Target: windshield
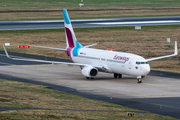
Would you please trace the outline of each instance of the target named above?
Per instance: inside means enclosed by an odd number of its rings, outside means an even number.
[[[136,62],[137,65],[144,64],[148,64],[148,62]]]

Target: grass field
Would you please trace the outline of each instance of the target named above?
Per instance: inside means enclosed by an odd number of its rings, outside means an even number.
[[[134,27],[118,27],[96,28],[78,28],[74,29],[77,39],[82,45],[87,45],[97,43],[99,44],[93,47],[95,48],[102,49],[112,49],[115,51],[127,52],[137,54],[142,56],[146,58],[150,58],[160,56],[172,54],[174,53],[174,41],[178,41],[178,47],[180,44],[180,36],[179,38],[180,25],[175,25],[173,26],[143,26],[141,31],[134,30]],[[36,48],[26,49],[18,49],[18,44],[26,44],[44,46],[54,47],[61,48],[66,48],[64,29],[51,29],[49,30],[29,30],[7,31],[0,31],[0,45],[2,45],[6,42],[10,42],[13,47],[8,47],[8,51],[13,51],[31,54],[47,56],[48,57],[53,57],[69,59],[63,51],[57,51],[53,50]],[[172,72],[176,72],[180,73],[180,54],[179,56],[159,60],[150,62],[151,69],[156,70],[167,71]],[[171,38],[171,43],[166,42],[167,38]],[[180,53],[180,48],[179,51]]]
[[[106,0],[92,0],[90,1],[84,0],[84,3],[86,7],[96,7],[100,8],[109,7],[135,7],[133,6],[142,7],[142,6],[145,7],[180,7],[180,1],[176,0],[139,0],[118,0],[110,0],[112,1]],[[1,0],[0,7],[5,8],[3,7],[7,8],[9,7],[13,8],[17,8],[28,9],[26,8],[33,9],[37,8],[40,9],[44,9],[48,8],[52,9],[57,8],[67,7],[71,8],[72,7],[79,8],[78,4],[79,4],[81,0],[15,0],[17,1],[11,0]],[[5,6],[6,4],[6,7]]]
[[[45,110],[12,110],[1,112],[0,113],[0,119],[3,120],[9,120],[11,119],[16,120],[14,119],[23,120],[27,119],[29,120],[40,119],[47,120],[51,119],[52,120],[58,119],[65,120],[70,120],[77,119],[75,120],[89,119],[93,120],[96,119],[109,120],[109,119],[113,120],[118,119],[130,119],[128,118],[127,117],[127,112],[131,111],[140,112],[145,112],[138,110],[129,108],[118,105],[85,98],[79,96],[73,95],[67,93],[49,89],[48,90],[47,86],[37,85],[26,83],[21,82],[17,82],[9,80],[0,79],[0,108],[38,108],[47,109]],[[154,119],[163,120],[175,120],[175,119],[171,117],[154,114],[147,112],[143,113],[135,113],[135,115],[134,120],[139,119],[143,119],[150,120]],[[97,110],[114,111],[125,111],[123,112],[97,112],[75,111],[70,111],[52,110],[54,109],[58,109],[81,110]]]
[[[112,18],[133,17],[138,17],[159,16],[179,16],[180,14],[180,1],[176,0],[127,0],[110,0],[112,1],[106,0],[98,0],[84,1],[85,6],[80,8],[79,6],[80,0],[27,0],[1,0],[0,5],[0,21],[4,21],[9,20],[7,21],[16,20],[38,20],[57,19],[61,19],[63,18],[62,13],[62,9],[66,8],[69,12],[71,19],[81,19],[90,18],[88,19],[97,18]],[[59,10],[60,11],[42,12],[44,11],[38,12],[36,10]],[[35,10],[33,13],[31,10]],[[29,12],[26,11],[29,10]]]

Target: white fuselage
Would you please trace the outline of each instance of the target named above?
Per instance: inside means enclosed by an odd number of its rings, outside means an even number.
[[[81,63],[88,64],[94,66],[103,66],[104,69],[101,69],[97,68],[102,72],[106,72],[122,74],[137,76],[144,76],[148,74],[150,70],[150,67],[147,61],[142,57],[141,56],[129,53],[119,52],[113,51],[103,50],[88,48],[80,48],[78,51],[78,55],[76,56],[74,56],[72,50],[71,53],[71,57],[74,63]]]

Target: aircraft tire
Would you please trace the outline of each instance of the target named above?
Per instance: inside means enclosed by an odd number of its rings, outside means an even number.
[[[137,83],[142,83],[142,79],[137,79]]]
[[[118,74],[118,77],[121,78],[122,78],[122,74]]]
[[[114,73],[114,78],[117,78],[118,76],[118,74],[116,73]]]

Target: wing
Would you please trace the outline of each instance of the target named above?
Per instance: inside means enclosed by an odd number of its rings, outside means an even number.
[[[88,64],[74,63],[65,62],[51,61],[41,60],[27,59],[15,58],[11,58],[8,53],[4,46],[3,44],[3,46],[4,50],[7,57],[13,60],[27,61],[40,62],[47,63],[51,63],[64,64],[68,65],[81,66],[87,66]]]
[[[59,50],[63,51],[67,51],[67,49],[57,48],[49,47],[39,46],[29,45],[32,47],[44,48],[49,49]]]
[[[67,51],[67,49],[59,48],[47,47],[43,46],[39,46],[29,45],[32,47],[42,48],[51,49],[64,51]],[[98,44],[96,43],[97,44],[93,44],[85,46],[83,47],[87,48]]]
[[[98,69],[102,69],[106,70],[108,69],[101,65],[91,65],[89,64],[75,63],[64,62],[52,61],[41,60],[27,59],[15,58],[11,58],[8,53],[5,47],[4,48],[4,44],[3,46],[4,50],[7,57],[13,60],[27,61],[38,62],[48,63],[57,64],[64,64],[72,66],[82,66],[80,67],[88,66],[92,66],[97,68]]]
[[[152,61],[165,58],[174,56],[178,55],[177,42],[176,40],[175,43],[175,47],[174,54],[164,56],[158,57],[147,59],[147,61]]]

